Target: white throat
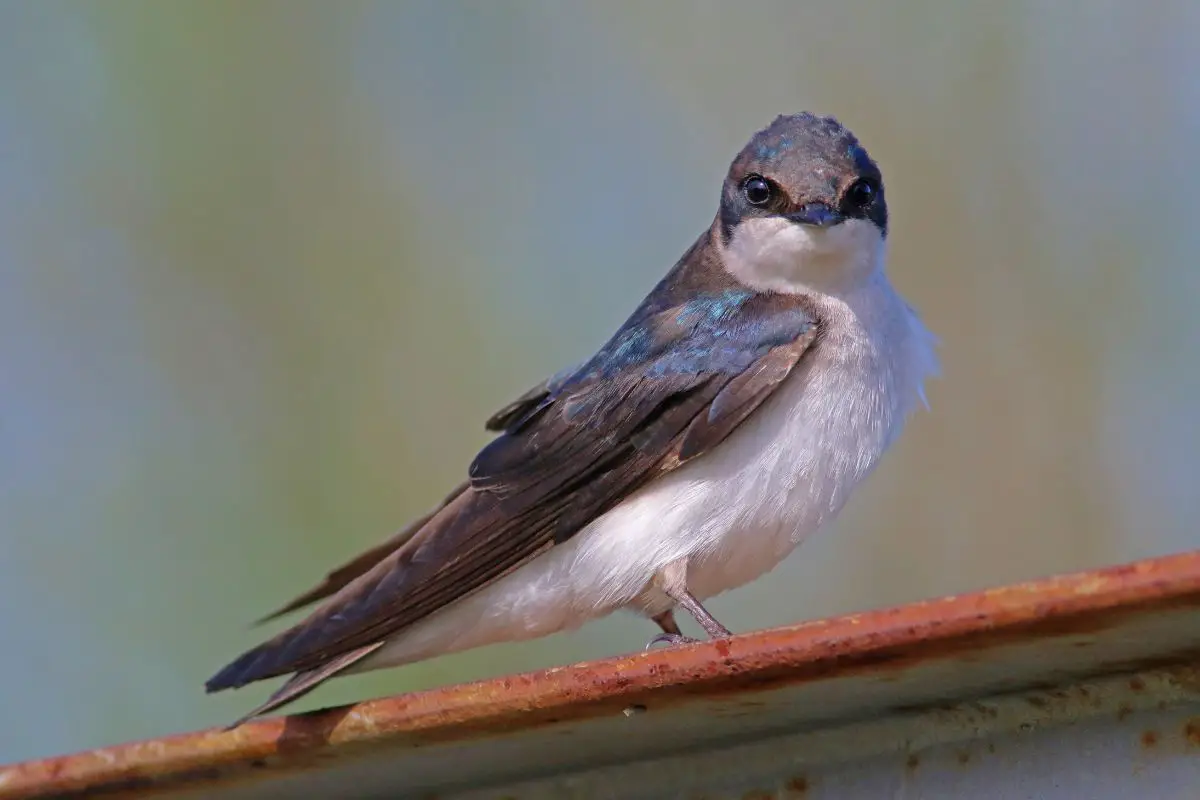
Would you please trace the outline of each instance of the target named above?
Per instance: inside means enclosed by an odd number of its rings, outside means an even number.
[[[725,267],[738,280],[751,288],[792,294],[816,293],[839,297],[861,286],[883,267],[886,247],[884,237],[874,224],[865,220],[851,219],[829,228],[818,228],[797,224],[781,217],[746,219],[736,227],[729,243],[721,248]]]

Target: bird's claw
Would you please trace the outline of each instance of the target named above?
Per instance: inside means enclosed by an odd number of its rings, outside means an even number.
[[[663,632],[653,637],[647,644],[644,649],[648,651],[659,644],[665,644],[670,646],[674,646],[698,643],[700,640],[680,634]]]

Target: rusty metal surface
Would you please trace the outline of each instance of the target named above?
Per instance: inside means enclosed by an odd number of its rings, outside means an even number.
[[[55,796],[293,798],[299,792],[341,797],[412,796],[466,797],[657,796],[729,796],[720,786],[765,797],[882,796],[918,797],[962,796],[918,781],[946,781],[941,765],[1019,783],[1045,772],[1012,767],[1054,754],[1083,758],[1083,750],[1059,744],[1029,745],[1035,738],[1095,735],[1089,776],[1118,764],[1140,780],[1200,781],[1200,681],[1190,665],[1200,657],[1200,552],[743,635],[730,640],[641,654],[373,701],[320,713],[254,722],[230,733],[203,731],[0,768],[0,799]],[[1060,796],[1039,791],[975,793],[980,797]],[[1122,742],[1154,756],[1135,761]],[[895,794],[897,775],[917,790]]]
[[[936,706],[920,712],[888,715],[646,761],[617,764],[444,796],[467,800],[503,797],[525,800],[554,800],[565,797],[620,797],[626,800],[656,800],[669,797],[703,798],[841,800],[981,799],[986,800],[1129,800],[1135,798],[1193,800],[1200,785],[1200,673],[1183,667],[1079,682],[1075,685]]]

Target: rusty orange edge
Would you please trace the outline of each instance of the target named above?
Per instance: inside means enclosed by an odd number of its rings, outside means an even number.
[[[418,745],[462,740],[616,712],[633,704],[661,708],[701,696],[711,697],[862,672],[895,670],[963,652],[1046,636],[1081,634],[1113,627],[1126,618],[1170,607],[1200,606],[1200,552],[1191,552],[1102,569],[745,634],[730,639],[630,655],[363,702],[355,705],[252,722],[232,731],[199,731],[0,767],[0,800],[85,792],[105,793],[219,782],[251,769],[264,777],[272,770],[301,766],[320,750],[388,743]]]

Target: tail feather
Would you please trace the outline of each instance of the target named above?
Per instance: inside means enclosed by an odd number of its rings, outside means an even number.
[[[385,643],[382,641],[361,647],[339,656],[317,668],[296,673],[262,704],[223,729],[227,731],[235,729],[246,722],[275,710],[298,699],[312,691],[325,681],[348,668],[380,648]]]

